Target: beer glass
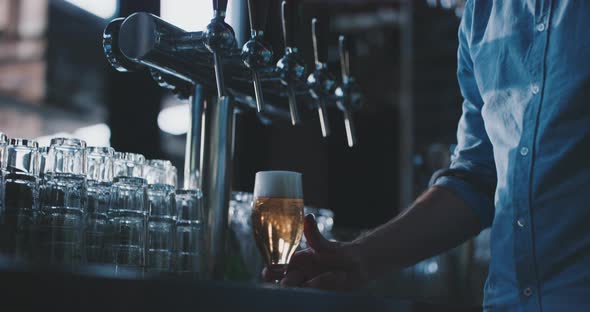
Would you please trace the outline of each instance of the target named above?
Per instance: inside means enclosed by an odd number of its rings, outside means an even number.
[[[115,268],[117,275],[120,271],[141,272],[145,259],[145,248],[147,201],[147,182],[143,177],[143,169],[145,165],[145,157],[139,154],[129,153],[115,153],[114,160],[114,177],[110,195],[109,208],[107,214],[110,234],[109,251],[110,260],[115,264]]]
[[[184,189],[177,190],[175,196],[177,213],[175,239],[175,247],[176,251],[175,264],[175,270],[178,274],[186,276],[198,277],[202,273],[205,248],[205,232],[204,225],[205,217],[202,205],[202,193],[198,190],[191,190]]]
[[[2,192],[4,196],[4,209],[0,213],[0,252],[15,257],[20,260],[31,260],[34,246],[34,227],[38,211],[38,197],[39,185],[37,175],[37,142],[26,139],[11,139],[6,148],[3,164],[3,177]]]
[[[148,183],[148,209],[146,265],[148,271],[157,272],[169,272],[171,269],[173,253],[174,239],[174,235],[176,223],[175,194],[177,175],[177,171],[170,161],[164,160],[149,160],[147,164],[144,168],[144,176]]]
[[[85,255],[87,263],[101,263],[105,262],[106,254],[105,250],[106,244],[107,226],[108,222],[107,213],[109,206],[111,189],[113,178],[113,165],[114,149],[107,147],[87,147],[87,195],[88,201],[84,234]]]
[[[304,205],[302,187],[301,174],[296,172],[282,171],[266,171],[256,173],[254,192],[253,208],[251,218],[255,238],[259,249],[266,261],[267,267],[275,277],[277,282],[282,278],[292,255],[299,244],[302,236],[304,217]]]
[[[68,266],[75,266],[82,261],[83,224],[87,201],[86,182],[86,142],[78,139],[68,138],[55,138],[51,140],[44,166],[44,178],[40,190],[40,215],[39,220],[41,259],[50,263]]]

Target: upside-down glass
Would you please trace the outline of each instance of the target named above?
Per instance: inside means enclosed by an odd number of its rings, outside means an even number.
[[[199,277],[202,272],[205,247],[205,243],[204,214],[202,204],[202,193],[198,190],[191,190],[183,189],[176,191],[176,207],[177,211],[175,247],[176,245],[175,270],[178,274],[188,276]]]
[[[282,278],[292,255],[298,246],[302,236],[304,216],[304,207],[301,174],[296,172],[282,171],[266,171],[256,173],[252,217],[252,225],[257,245],[267,263],[267,267],[277,282]]]
[[[157,272],[170,272],[172,266],[174,246],[174,234],[176,225],[175,192],[177,176],[177,171],[170,161],[164,160],[149,160],[147,164],[144,168],[144,176],[148,183],[148,200],[149,210],[148,211],[146,265],[148,271]]]
[[[4,194],[4,178],[3,169],[5,168],[5,164],[6,160],[5,159],[6,147],[8,143],[7,137],[4,133],[0,132],[0,223],[4,212]]]
[[[0,132],[0,169],[3,169],[5,166],[5,158],[6,148],[8,144],[8,139],[6,135],[4,133]]]
[[[80,264],[83,256],[83,235],[84,217],[87,202],[86,181],[86,141],[70,138],[55,138],[51,140],[45,161],[43,182],[40,189],[40,215],[39,220],[41,260],[54,264],[73,266]]]
[[[107,147],[87,147],[87,195],[88,201],[84,234],[85,255],[87,263],[104,263],[106,260],[106,241],[108,220],[107,213],[109,206],[111,189],[113,178],[113,165],[114,149]]]
[[[265,261],[259,251],[253,232],[251,215],[252,211],[253,193],[237,192],[232,192],[230,200],[229,211],[229,222],[231,235],[238,238],[233,246],[239,250],[240,258],[243,263],[248,274],[254,281],[258,280],[261,271],[265,265]]]
[[[49,146],[43,146],[45,147],[40,147],[38,148],[39,156],[39,161],[38,159],[39,167],[39,174],[40,184],[44,180],[46,168],[46,163],[47,157],[49,150]]]
[[[143,168],[145,164],[145,156],[138,154],[116,152],[114,158],[114,176],[111,191],[109,208],[107,213],[110,233],[109,252],[109,257],[116,267],[117,272],[122,269],[140,270],[144,264],[145,258],[146,219],[147,205],[147,182],[143,177]]]
[[[0,217],[0,252],[15,257],[19,260],[32,260],[35,242],[34,237],[34,227],[38,210],[38,197],[39,185],[37,175],[37,142],[26,139],[11,139],[6,149],[3,176],[4,210]]]

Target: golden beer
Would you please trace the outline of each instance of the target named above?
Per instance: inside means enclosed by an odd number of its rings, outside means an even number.
[[[257,245],[267,264],[269,269],[275,272],[284,272],[290,259],[300,242],[303,230],[304,209],[304,204],[303,199],[277,198],[259,197],[254,199],[252,217],[252,224]]]

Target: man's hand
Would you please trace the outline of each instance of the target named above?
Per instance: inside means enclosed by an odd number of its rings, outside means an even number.
[[[287,272],[285,276],[281,281],[281,285],[286,286],[308,287],[329,290],[350,290],[358,288],[366,284],[368,280],[367,273],[360,254],[355,243],[330,242],[322,236],[318,229],[314,216],[310,214],[305,217],[304,228],[304,234],[308,243],[310,248],[298,252],[293,255],[288,266]],[[264,280],[268,281],[272,280],[272,274],[265,268],[263,272],[263,276]]]

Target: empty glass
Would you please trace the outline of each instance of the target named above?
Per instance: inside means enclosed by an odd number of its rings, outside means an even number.
[[[44,147],[40,147],[38,148],[39,154],[39,174],[40,182],[41,184],[44,178],[46,167],[46,161],[49,150],[49,149],[48,145]]]
[[[0,132],[0,169],[3,169],[5,166],[5,162],[6,162],[5,158],[6,148],[8,144],[8,139],[6,135],[4,133]]]
[[[176,169],[169,160],[150,160],[144,168],[144,175],[148,182],[148,203],[149,201],[147,248],[147,268],[149,271],[162,272],[167,272],[171,270],[174,248],[174,235],[176,223],[175,194],[177,175]]]
[[[106,261],[106,254],[105,250],[108,219],[107,215],[113,178],[113,165],[114,149],[107,147],[87,147],[87,196],[88,200],[84,236],[86,261],[89,263],[102,263]]]
[[[11,139],[4,155],[3,182],[2,186],[4,197],[4,209],[0,215],[0,253],[15,256],[19,259],[32,259],[32,253],[34,249],[34,227],[38,206],[37,202],[39,187],[37,175],[37,142],[26,139]]]
[[[87,203],[86,178],[86,142],[78,139],[64,138],[55,138],[51,140],[44,165],[44,176],[40,191],[40,213],[39,220],[41,259],[50,263],[68,266],[77,265],[82,261],[82,251],[84,216]]]
[[[114,156],[114,176],[110,196],[110,202],[107,214],[110,232],[109,255],[116,266],[117,271],[124,268],[139,269],[144,265],[145,249],[147,200],[147,181],[142,177],[145,158],[140,154],[116,152]]]
[[[7,137],[4,133],[0,132],[0,218],[1,220],[3,214],[4,208],[3,209],[4,199],[4,189],[3,170],[5,167],[5,162],[6,162],[4,158],[5,157],[6,149],[7,143],[8,145]]]
[[[202,205],[202,193],[198,190],[176,190],[176,207],[177,211],[175,247],[176,247],[175,271],[182,275],[188,275],[198,277],[203,268],[203,259],[205,248],[205,242],[204,213]]]
[[[253,197],[253,193],[239,192],[232,192],[229,206],[230,240],[234,251],[239,252],[239,256],[244,266],[244,268],[253,281],[259,280],[259,274],[262,270],[265,264],[264,260],[257,247],[254,235],[252,235],[252,222],[251,218]]]

